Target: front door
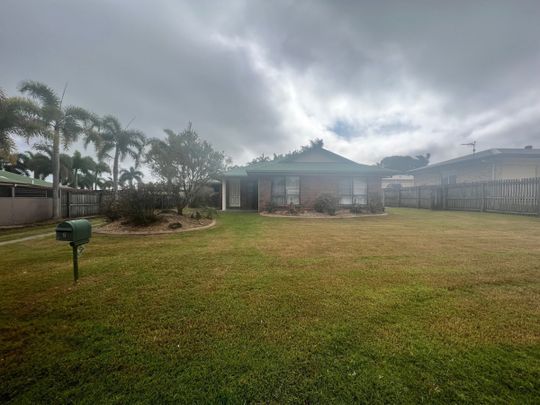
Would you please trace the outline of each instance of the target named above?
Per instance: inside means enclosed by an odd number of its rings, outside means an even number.
[[[229,207],[234,208],[240,208],[241,206],[240,180],[238,179],[231,179],[233,180],[229,180]]]

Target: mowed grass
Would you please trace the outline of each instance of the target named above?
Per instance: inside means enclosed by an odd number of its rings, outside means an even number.
[[[214,403],[218,402],[313,403],[538,403],[540,399],[540,219],[506,215],[393,209],[388,216],[354,219],[312,220],[262,217],[255,214],[222,214],[215,228],[200,232],[154,237],[124,237],[95,235],[80,260],[81,282],[73,288],[69,245],[48,238],[0,247],[1,326],[0,357],[0,400],[24,403],[42,402],[123,403],[137,402]]]
[[[3,242],[18,239],[54,232],[57,224],[49,222],[47,223],[43,223],[37,224],[33,226],[19,227],[7,228],[0,229],[0,242]],[[90,219],[93,226],[102,225],[106,220],[102,217],[95,217]]]

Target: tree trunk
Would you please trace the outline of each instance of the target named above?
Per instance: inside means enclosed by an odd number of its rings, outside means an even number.
[[[75,169],[75,175],[74,188],[78,188],[78,169]]]
[[[116,147],[115,152],[113,166],[113,194],[114,200],[118,200],[118,174],[119,156],[119,152],[118,147]]]
[[[57,219],[61,218],[60,193],[60,139],[59,128],[55,127],[53,139],[53,192],[52,206],[53,208],[53,218]]]

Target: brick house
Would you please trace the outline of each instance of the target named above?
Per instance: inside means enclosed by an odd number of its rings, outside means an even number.
[[[414,182],[415,186],[428,185],[438,185],[498,180],[519,179],[525,178],[540,177],[540,149],[534,149],[529,146],[523,149],[513,148],[503,148],[491,149],[434,164],[407,172],[414,175]]]
[[[316,198],[322,194],[331,194],[339,198],[339,204],[344,207],[355,205],[365,205],[382,202],[381,187],[381,178],[394,172],[380,167],[360,164],[329,151],[321,147],[315,147],[300,153],[270,162],[265,162],[249,166],[234,168],[224,174],[222,180],[222,210],[234,209],[263,211],[271,203],[279,206],[300,205],[307,209],[312,209]]]

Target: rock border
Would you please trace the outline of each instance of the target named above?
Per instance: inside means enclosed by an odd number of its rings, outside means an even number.
[[[313,216],[291,215],[272,214],[270,213],[260,212],[258,215],[271,218],[281,218],[308,219],[312,219],[316,220],[323,219],[353,219],[367,217],[371,217],[386,216],[389,214],[386,212],[379,214],[363,214],[352,216],[329,216],[331,215],[316,217],[318,216]]]
[[[125,232],[109,231],[105,231],[101,229],[97,229],[92,232],[95,233],[104,235],[127,236],[141,236],[164,235],[183,233],[188,232],[208,229],[213,227],[217,224],[215,218],[210,224],[199,227],[184,229],[180,228],[176,230],[166,231],[157,231],[153,232],[143,231]]]

